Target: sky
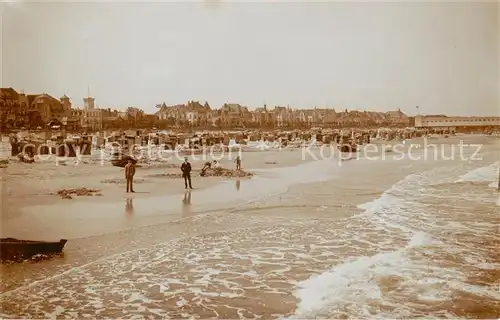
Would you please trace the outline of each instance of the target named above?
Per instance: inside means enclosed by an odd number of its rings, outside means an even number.
[[[122,108],[133,106],[153,112],[157,103],[178,104],[191,100],[208,101],[213,108],[226,103],[239,103],[250,108],[279,105],[297,108],[325,108],[385,111],[400,109],[409,114],[500,115],[500,34],[499,25],[500,5],[496,2],[310,2],[258,1],[222,2],[179,2],[89,2],[15,3],[3,4],[1,19],[1,85],[29,93],[48,93],[56,97],[66,94],[71,98],[74,106],[83,106],[82,98],[90,92],[99,107]]]

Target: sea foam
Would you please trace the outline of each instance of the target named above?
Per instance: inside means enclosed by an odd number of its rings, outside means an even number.
[[[474,169],[463,175],[456,181],[457,183],[464,182],[492,182],[497,181],[499,176],[498,169],[499,171],[500,160],[494,163],[487,166],[482,167]]]
[[[450,213],[438,208],[448,207],[449,199],[457,196],[455,189],[448,189],[450,178],[460,165],[454,167],[435,168],[429,171],[408,176],[384,192],[378,199],[358,206],[364,212],[355,218],[359,221],[348,223],[353,226],[363,224],[366,230],[377,230],[386,236],[378,237],[394,249],[389,251],[377,249],[377,236],[369,235],[370,240],[363,243],[369,244],[376,253],[352,258],[334,266],[329,270],[299,283],[295,294],[299,302],[293,318],[386,317],[410,317],[418,312],[407,305],[407,301],[421,301],[425,303],[440,302],[451,299],[453,292],[460,291],[493,299],[497,296],[492,288],[468,284],[465,272],[472,261],[487,261],[490,248],[475,249],[467,235],[473,236],[479,234],[487,240],[497,230],[494,223],[495,217],[487,211],[482,216],[482,223],[477,222],[477,213],[471,214],[476,202],[486,204],[490,201],[480,197],[468,202],[473,196],[461,195],[461,202],[469,207],[460,208],[457,201],[453,201],[456,207],[450,207]],[[486,167],[475,169],[460,177],[461,181],[491,181],[495,173],[494,164]],[[464,263],[453,267],[441,267],[436,261],[445,259],[447,254],[453,254],[454,259],[463,259]],[[365,236],[361,230],[354,239],[359,242]],[[393,291],[404,293],[402,296],[393,296]],[[402,239],[407,239],[406,244],[402,244]],[[440,184],[448,184],[443,189]],[[457,215],[458,211],[463,211],[462,215]],[[430,206],[434,201],[438,205]],[[457,239],[456,233],[461,234]]]

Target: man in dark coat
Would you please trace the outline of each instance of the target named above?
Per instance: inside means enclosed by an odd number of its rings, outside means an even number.
[[[184,163],[181,165],[181,169],[185,184],[185,188],[187,189],[189,184],[189,188],[192,189],[193,189],[191,183],[191,174],[190,176],[191,170],[191,165],[188,161],[188,159],[186,156]]]
[[[128,163],[125,167],[126,188],[126,192],[130,192],[134,193],[135,192],[133,189],[133,181],[135,173],[135,165],[132,159],[130,159],[129,158]]]
[[[235,159],[236,166],[236,170],[241,170],[241,160],[240,156],[237,156],[236,161]]]

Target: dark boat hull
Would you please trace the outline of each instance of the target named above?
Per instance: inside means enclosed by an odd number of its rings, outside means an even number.
[[[0,261],[20,261],[31,258],[36,255],[40,254],[45,255],[49,255],[61,253],[67,241],[66,239],[62,239],[57,242],[34,241],[24,240],[20,240],[12,238],[2,238],[0,241]]]
[[[119,159],[121,160],[111,160],[111,163],[113,166],[122,167],[122,168],[125,167],[128,162],[129,161],[125,160]]]
[[[119,156],[115,159],[111,160],[111,164],[114,166],[121,167],[125,167],[129,160],[132,160],[135,165],[137,162],[137,160],[129,156],[125,155],[124,155],[120,157]]]

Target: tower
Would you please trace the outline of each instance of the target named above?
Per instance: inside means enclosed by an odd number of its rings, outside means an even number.
[[[89,109],[94,109],[95,104],[95,99],[89,96],[84,98],[83,99],[84,105],[84,109],[88,110]]]
[[[65,95],[63,95],[60,99],[62,105],[65,111],[71,109],[71,102],[69,97]]]

